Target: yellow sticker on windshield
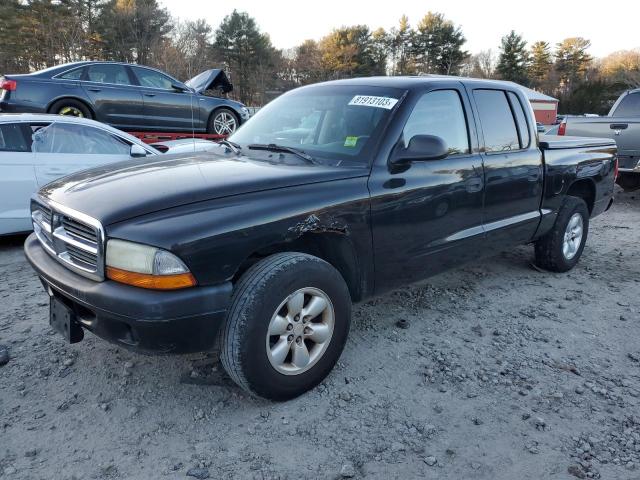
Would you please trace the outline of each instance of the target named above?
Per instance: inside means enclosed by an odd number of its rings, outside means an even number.
[[[357,136],[347,136],[345,140],[344,145],[346,147],[355,147],[357,142],[358,138]]]

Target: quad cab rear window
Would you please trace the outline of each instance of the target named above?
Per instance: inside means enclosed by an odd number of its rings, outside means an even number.
[[[612,116],[617,117],[640,117],[640,92],[628,94],[624,97],[614,112]]]
[[[506,92],[501,90],[478,89],[473,91],[473,95],[478,109],[484,140],[484,149],[486,153],[506,152],[521,149],[519,135],[514,117],[509,103],[507,99]]]

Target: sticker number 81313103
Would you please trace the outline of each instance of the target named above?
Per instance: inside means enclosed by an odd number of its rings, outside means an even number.
[[[351,100],[348,105],[373,107],[386,109],[391,110],[399,100],[392,98],[375,96],[355,95]]]

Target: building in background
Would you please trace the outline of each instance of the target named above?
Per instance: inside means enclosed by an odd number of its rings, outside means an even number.
[[[546,125],[551,125],[555,123],[558,111],[558,99],[552,97],[528,88],[518,84],[518,85],[523,91],[529,100],[533,108],[536,121]]]

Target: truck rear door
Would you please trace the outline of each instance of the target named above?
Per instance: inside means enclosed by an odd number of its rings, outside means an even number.
[[[483,218],[483,227],[486,233],[488,244],[497,249],[526,242],[534,237],[540,218],[540,207],[543,189],[543,156],[537,145],[531,108],[522,93],[499,89],[478,88],[473,90],[472,94],[480,123],[483,142],[482,154],[484,163],[485,182]]]

